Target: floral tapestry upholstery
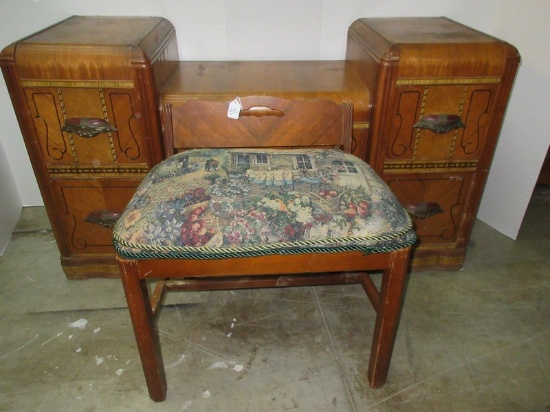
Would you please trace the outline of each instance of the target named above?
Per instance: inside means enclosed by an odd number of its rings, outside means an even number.
[[[128,258],[172,258],[205,259],[257,256],[272,254],[321,253],[354,250],[369,252],[384,252],[403,248],[412,244],[416,239],[409,216],[386,185],[366,163],[352,155],[338,150],[309,148],[285,150],[259,148],[255,149],[195,149],[175,155],[154,167],[141,184],[114,229],[114,245],[119,254]]]

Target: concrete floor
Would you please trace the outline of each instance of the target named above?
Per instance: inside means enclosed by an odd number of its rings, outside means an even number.
[[[513,241],[480,222],[476,222],[465,267],[459,272],[420,272],[410,275],[399,332],[387,384],[377,391],[367,387],[366,372],[374,314],[360,285],[326,287],[171,294],[161,314],[159,326],[168,381],[168,399],[159,405],[149,400],[120,281],[100,279],[68,281],[61,271],[58,254],[43,208],[26,208],[5,254],[0,261],[0,410],[8,411],[374,411],[550,411],[550,196],[534,196],[518,241]]]

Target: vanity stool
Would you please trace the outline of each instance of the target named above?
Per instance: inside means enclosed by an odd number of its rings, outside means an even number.
[[[114,229],[114,243],[131,318],[150,396],[155,401],[165,400],[167,385],[155,319],[164,292],[168,290],[206,290],[360,283],[377,313],[368,371],[370,386],[380,388],[386,381],[396,334],[411,246],[416,240],[410,217],[387,186],[365,162],[348,153],[352,147],[352,108],[350,104],[337,104],[329,100],[288,100],[266,96],[250,96],[230,102],[190,100],[178,106],[163,107],[165,142],[168,158],[153,168],[140,185]],[[381,288],[376,288],[368,271],[382,271]],[[157,279],[157,285],[150,298],[146,284],[148,279]],[[227,117],[229,105],[239,105],[235,118]]]

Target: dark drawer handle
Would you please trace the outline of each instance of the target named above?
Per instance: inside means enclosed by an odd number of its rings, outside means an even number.
[[[426,219],[434,215],[438,214],[443,213],[443,211],[440,206],[440,205],[435,202],[422,202],[420,203],[407,205],[405,208],[410,215],[415,218],[420,219]]]
[[[413,127],[415,128],[428,129],[436,133],[441,134],[446,133],[452,130],[465,127],[465,125],[462,121],[459,115],[451,114],[432,114],[421,117],[420,119]]]
[[[118,219],[120,218],[121,214],[120,212],[111,211],[107,210],[102,210],[98,211],[93,211],[87,216],[85,220],[86,222],[98,225],[104,228],[112,228]]]
[[[86,138],[91,138],[96,136],[101,133],[110,132],[117,132],[116,128],[103,119],[99,118],[91,118],[83,117],[81,118],[73,118],[67,119],[61,129],[62,131],[76,134],[81,137]]]

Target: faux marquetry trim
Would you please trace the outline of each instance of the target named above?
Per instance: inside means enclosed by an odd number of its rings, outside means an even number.
[[[32,87],[40,87],[83,88],[134,88],[134,83],[131,81],[79,81],[57,80],[25,80],[20,82],[23,88]]]
[[[459,105],[458,114],[462,118],[464,106],[466,99],[468,91],[468,87],[466,85],[463,89],[463,94],[462,92],[461,100]],[[458,135],[458,129],[455,129],[453,134],[453,138],[450,146],[448,158],[452,158],[454,154]]]
[[[470,160],[468,161],[394,161],[386,162],[383,169],[385,173],[416,172],[427,172],[431,173],[438,172],[449,172],[454,171],[467,172],[476,171],[478,164],[478,160]]]
[[[116,165],[96,167],[90,166],[66,165],[62,165],[48,166],[48,172],[51,178],[59,178],[74,177],[78,178],[99,177],[113,177],[117,178],[124,177],[132,177],[143,178],[149,171],[147,164],[138,164],[134,165]]]
[[[355,129],[368,129],[369,127],[369,122],[353,122],[352,128]]]
[[[419,85],[455,85],[478,84],[498,84],[502,81],[500,77],[482,77],[478,78],[456,78],[414,79],[399,79],[394,83],[398,86]]]
[[[91,273],[103,273],[113,275],[119,275],[120,273],[118,265],[116,264],[111,265],[107,264],[94,264],[90,265],[76,266],[62,265],[64,273],[68,276],[77,276],[88,275]],[[94,256],[94,254],[86,254],[85,257],[90,257]],[[95,254],[98,256],[104,256],[106,255]]]
[[[414,145],[413,150],[413,159],[416,159],[420,140],[420,135],[422,130],[420,128],[416,128],[415,135]],[[424,116],[427,98],[429,88],[428,87],[424,87],[424,89],[421,104],[420,114],[419,118],[422,118]]]
[[[102,108],[103,113],[103,117],[108,124],[109,120],[107,106],[105,100],[103,89],[104,88],[100,88],[98,89],[100,101]],[[113,137],[112,133],[109,131],[107,133],[110,151],[111,153],[111,157],[113,162],[116,162],[117,158]]]

